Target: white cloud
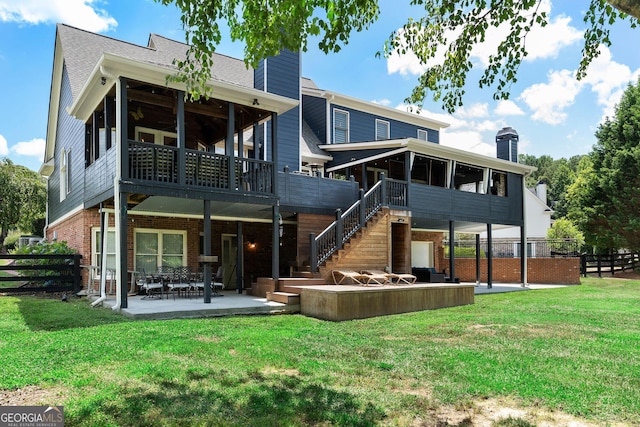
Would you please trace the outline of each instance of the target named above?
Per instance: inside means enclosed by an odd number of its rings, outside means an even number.
[[[567,117],[566,108],[572,105],[576,97],[583,87],[583,83],[576,80],[573,72],[566,70],[550,72],[548,76],[548,83],[541,83],[532,85],[523,91],[519,98],[523,100],[534,112],[532,119],[544,122],[550,124],[559,124],[565,121]]]
[[[494,114],[501,116],[513,116],[522,115],[526,114],[522,110],[516,103],[511,100],[500,100],[498,104],[494,110]]]
[[[542,0],[538,12],[546,12],[548,17],[548,23],[545,27],[533,26],[531,30],[526,36],[525,46],[528,54],[523,60],[531,62],[539,59],[556,58],[562,48],[572,45],[583,38],[583,33],[571,25],[572,18],[565,15],[551,16],[551,0]],[[485,41],[474,45],[470,54],[470,59],[480,63],[485,69],[489,64],[490,55],[495,54],[499,45],[510,31],[510,23],[506,22],[498,27],[489,26],[485,33]],[[426,69],[428,64],[421,64],[417,57],[411,50],[402,56],[393,52],[387,60],[387,70],[389,74],[398,73],[402,75],[421,75]],[[444,59],[445,49],[443,45],[438,51],[435,57],[428,65],[441,64]],[[457,34],[453,32],[448,32],[444,35],[450,42],[457,38]]]
[[[600,46],[601,55],[594,60],[588,68],[586,77],[580,81],[575,80],[575,72],[567,70],[549,72],[547,83],[541,83],[533,85],[524,90],[519,98],[527,104],[533,111],[532,119],[552,124],[559,124],[565,121],[567,117],[565,110],[573,104],[577,96],[583,89],[588,88],[597,95],[597,104],[602,107],[602,121],[606,117],[612,117],[615,113],[615,108],[628,84],[635,83],[640,76],[640,68],[634,72],[626,65],[614,61],[610,51],[606,46]]]
[[[373,100],[371,101],[372,103],[384,106],[389,106],[392,102],[391,100],[384,98],[386,99],[378,100]]]
[[[635,83],[640,75],[640,68],[633,73],[627,65],[621,64],[613,60],[610,50],[605,46],[600,46],[599,49],[601,53],[590,65],[587,70],[587,74],[583,81],[591,86],[591,91],[597,94],[597,103],[603,107],[603,119],[607,116],[612,117],[615,113],[615,106],[620,100],[624,91],[629,83]]]
[[[420,111],[420,115],[436,120],[450,124],[451,126],[440,131],[440,144],[446,146],[479,154],[491,157],[496,157],[496,151],[494,143],[494,138],[497,131],[506,125],[502,121],[482,120],[483,121],[467,120],[457,112],[453,115],[449,115],[440,113],[434,113],[424,109]],[[479,114],[484,111],[483,104],[475,104],[481,107],[469,109]],[[406,111],[408,106],[401,104],[395,108]]]
[[[31,156],[40,158],[44,158],[45,144],[45,140],[41,138],[36,138],[32,140],[25,142],[19,142],[11,147],[11,151],[17,154],[27,156]]]
[[[475,103],[467,107],[463,106],[457,109],[455,113],[456,116],[464,119],[471,118],[478,118],[487,117],[489,114],[488,107],[488,103]]]
[[[441,145],[463,150],[491,157],[496,157],[496,149],[494,145],[483,142],[484,139],[482,133],[474,130],[465,130],[455,131],[457,130],[444,129],[440,134],[440,143]]]
[[[388,74],[400,73],[402,76],[413,75],[421,75],[425,71],[427,67],[425,64],[421,64],[417,56],[411,51],[407,51],[405,54],[401,55],[394,51],[387,59],[387,70]]]
[[[98,0],[19,0],[0,0],[0,21],[36,25],[42,23],[50,23],[61,22],[93,32],[103,32],[115,28],[117,24],[116,20],[104,10],[97,7]]]
[[[9,152],[8,148],[8,144],[6,138],[2,135],[0,133],[0,156],[7,156]]]

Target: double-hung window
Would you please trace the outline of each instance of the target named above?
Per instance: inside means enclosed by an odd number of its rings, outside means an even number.
[[[186,246],[187,240],[186,231],[172,230],[136,229],[134,238],[135,268],[138,270],[143,269],[147,272],[157,271],[158,267],[162,266],[167,267],[177,267],[186,265]]]
[[[102,254],[101,250],[102,246],[102,240],[100,228],[92,228],[92,259],[91,264],[100,267],[102,264]],[[110,269],[114,269],[116,265],[116,258],[115,237],[116,239],[115,229],[111,228],[107,232],[106,250],[107,260],[106,267]]]
[[[349,143],[349,113],[346,111],[334,109],[334,143]]]
[[[417,139],[423,141],[427,141],[428,139],[428,134],[426,130],[422,129],[418,129],[417,132]]]
[[[390,126],[389,122],[384,120],[376,119],[375,122],[375,140],[388,140],[390,137]]]

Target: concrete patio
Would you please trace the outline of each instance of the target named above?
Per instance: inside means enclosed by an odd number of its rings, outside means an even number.
[[[184,318],[198,318],[243,315],[289,314],[302,312],[299,304],[289,305],[273,301],[268,301],[264,298],[243,294],[239,294],[234,291],[223,291],[220,296],[211,298],[211,303],[204,303],[202,295],[191,295],[191,297],[178,296],[174,299],[173,295],[164,295],[164,298],[148,298],[138,295],[128,297],[128,308],[120,310],[121,314],[131,319],[160,320]],[[471,283],[461,283],[461,287],[473,287],[475,295],[525,291],[540,289],[560,288],[565,285],[549,285],[531,284],[524,288],[519,284],[493,284],[492,288],[488,288],[486,282],[478,285]],[[116,303],[115,295],[110,295],[102,304],[106,307],[114,307]],[[94,294],[87,297],[93,302],[98,296]],[[361,290],[374,290],[377,288],[357,287]],[[350,290],[354,286],[342,286],[344,291]],[[388,288],[398,290],[396,286]]]
[[[239,315],[272,314],[299,313],[300,305],[288,305],[245,294],[238,294],[234,291],[223,291],[220,296],[211,298],[211,303],[204,303],[202,295],[198,296],[186,297],[178,297],[174,299],[172,294],[161,299],[153,298],[149,299],[137,295],[128,297],[128,308],[119,310],[121,314],[132,319],[159,319],[194,318],[217,317]],[[116,303],[115,296],[110,295],[103,303],[105,307],[114,307]],[[92,296],[89,300],[95,300],[97,296]]]

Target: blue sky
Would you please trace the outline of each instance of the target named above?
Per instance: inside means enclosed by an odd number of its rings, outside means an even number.
[[[640,29],[632,30],[627,23],[616,24],[612,30],[610,48],[603,47],[601,56],[593,64],[586,79],[578,83],[573,76],[579,62],[584,28],[582,17],[588,2],[571,0],[543,1],[550,14],[550,25],[528,36],[529,57],[522,66],[508,102],[493,102],[491,89],[478,90],[477,82],[482,64],[488,56],[485,48],[478,48],[473,56],[474,70],[470,76],[463,107],[450,116],[437,103],[426,102],[422,114],[452,124],[441,136],[441,143],[495,157],[494,136],[503,126],[512,126],[520,135],[520,152],[537,156],[548,155],[557,158],[589,153],[595,141],[594,132],[605,116],[611,116],[623,90],[640,77],[640,56],[636,45]],[[61,22],[140,45],[146,45],[151,32],[178,40],[185,40],[177,9],[172,6],[166,7],[149,0],[0,0],[0,157],[7,157],[16,163],[38,171],[43,159],[56,23]],[[410,55],[381,59],[374,56],[390,33],[401,26],[409,16],[417,16],[419,10],[396,0],[381,0],[381,17],[368,31],[353,36],[349,44],[338,54],[325,55],[312,47],[303,56],[303,75],[313,79],[321,88],[395,108],[407,108],[402,103],[413,87],[421,67]],[[225,38],[217,52],[241,58],[243,46]],[[490,43],[496,35],[488,36]]]

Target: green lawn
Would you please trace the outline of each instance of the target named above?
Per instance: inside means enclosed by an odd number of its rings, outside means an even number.
[[[585,279],[583,285],[556,289],[477,296],[475,305],[338,323],[327,322],[296,315],[235,317],[194,320],[152,321],[129,321],[104,309],[92,309],[84,299],[68,303],[31,297],[0,297],[0,360],[2,364],[0,391],[35,390],[50,396],[47,403],[65,405],[66,425],[221,425],[254,426],[309,425],[390,426],[435,425],[418,423],[445,405],[472,411],[475,402],[490,398],[507,398],[523,406],[560,411],[598,423],[613,422],[640,424],[640,281]],[[500,425],[528,425],[524,422]]]

